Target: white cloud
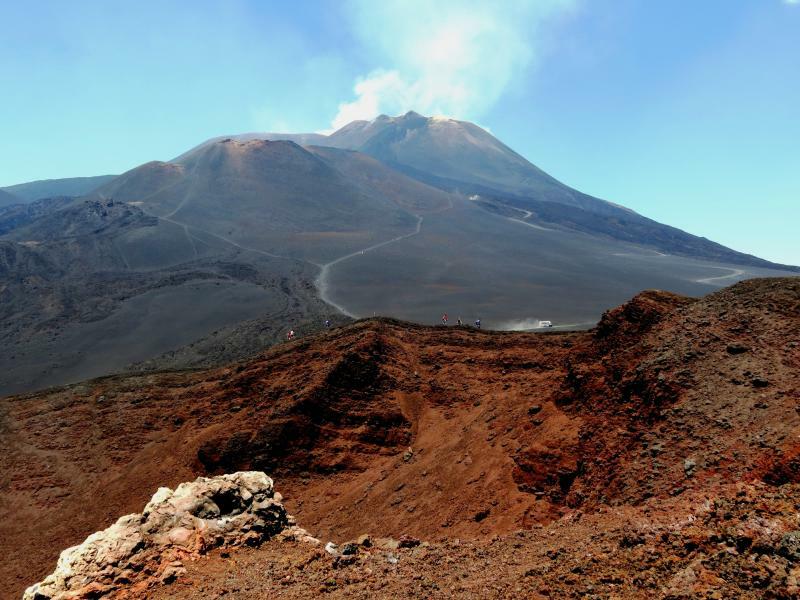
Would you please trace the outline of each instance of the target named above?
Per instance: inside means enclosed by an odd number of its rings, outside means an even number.
[[[542,29],[549,20],[571,9],[576,0],[506,0],[496,3],[480,2],[473,0],[450,0],[436,3],[420,0],[353,0],[348,6],[356,35],[362,44],[366,55],[375,60],[378,66],[357,80],[354,87],[355,99],[341,103],[331,126],[339,127],[355,119],[371,119],[381,113],[398,114],[411,110],[429,114],[442,114],[458,118],[477,119],[493,105],[515,79],[537,62],[541,52]]]

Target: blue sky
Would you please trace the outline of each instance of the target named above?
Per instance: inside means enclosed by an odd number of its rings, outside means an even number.
[[[175,2],[0,2],[0,186],[36,179],[121,172],[152,159],[167,160],[210,136],[257,130],[326,131],[351,119],[416,110],[475,121],[552,175],[585,192],[629,206],[647,216],[768,259],[800,265],[800,3],[783,0],[507,0],[497,3],[458,1],[433,3],[395,0]]]

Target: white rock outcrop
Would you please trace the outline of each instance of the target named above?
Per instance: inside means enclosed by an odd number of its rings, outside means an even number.
[[[160,487],[141,513],[124,516],[107,529],[92,534],[80,545],[64,550],[59,557],[55,571],[42,581],[31,586],[24,593],[23,600],[74,600],[99,596],[123,589],[134,595],[156,582],[169,582],[184,572],[182,560],[203,554],[210,549],[221,546],[256,545],[284,531],[293,538],[313,540],[308,534],[294,525],[281,503],[281,496],[273,491],[273,481],[262,472],[249,471],[208,478],[201,477],[192,482],[183,483],[174,490]]]

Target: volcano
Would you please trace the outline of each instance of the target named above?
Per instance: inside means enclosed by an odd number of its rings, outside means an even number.
[[[80,186],[101,186],[83,197],[43,198],[28,205],[0,208],[0,242],[15,266],[3,273],[0,340],[15,351],[0,355],[0,393],[21,392],[126,369],[208,367],[244,358],[282,338],[288,330],[315,332],[324,322],[383,315],[431,325],[444,313],[494,329],[528,329],[544,319],[559,329],[592,328],[604,310],[650,287],[695,297],[742,279],[798,272],[796,267],[773,264],[651,220],[628,209],[578,192],[543,172],[482,128],[467,122],[412,113],[354,122],[331,134],[248,134],[212,139],[168,162],[151,161],[112,179],[80,180]]]

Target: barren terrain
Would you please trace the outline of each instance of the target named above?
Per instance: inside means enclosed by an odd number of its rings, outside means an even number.
[[[409,589],[418,595],[443,596],[489,589],[493,597],[513,596],[519,589],[552,597],[583,593],[607,597],[642,597],[637,590],[691,589],[694,584],[707,586],[711,597],[766,597],[788,597],[795,560],[790,532],[800,528],[796,516],[800,420],[800,279],[750,280],[697,300],[662,292],[646,292],[606,314],[595,329],[587,332],[531,334],[420,326],[384,319],[367,320],[281,345],[253,359],[220,369],[110,377],[1,401],[0,470],[3,474],[0,537],[6,559],[0,573],[10,598],[51,570],[59,551],[128,512],[139,511],[155,489],[202,475],[253,469],[268,472],[301,526],[324,541],[344,542],[365,533],[377,538],[409,536],[431,543],[422,550],[403,550],[397,564],[373,549],[342,572],[307,548],[244,550],[200,564],[164,594],[203,595],[202,586],[256,597],[280,580],[282,593],[298,596],[320,588],[368,593],[378,584],[388,596]],[[738,525],[752,533],[739,543]],[[747,564],[758,573],[741,576]],[[298,567],[308,553],[310,568]]]
[[[795,598],[800,594],[800,536],[796,511],[799,486],[740,485],[708,493],[689,492],[677,498],[649,501],[640,506],[605,507],[589,515],[578,509],[560,520],[496,536],[428,540],[371,538],[369,547],[360,546],[354,556],[332,557],[317,545],[277,541],[266,543],[257,551],[246,549],[217,552],[187,564],[188,573],[172,585],[154,589],[153,599],[244,598],[306,598],[320,596],[335,598],[532,598],[538,600],[572,598],[605,599],[736,599]]]

